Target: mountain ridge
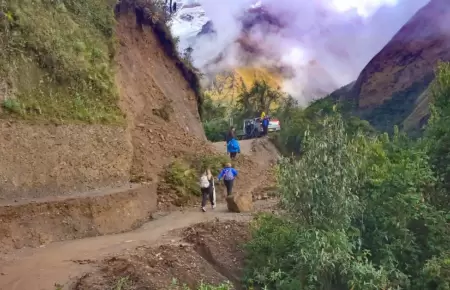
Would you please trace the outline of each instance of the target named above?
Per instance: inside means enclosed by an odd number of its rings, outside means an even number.
[[[429,85],[433,82],[436,65],[441,61],[450,61],[450,30],[445,25],[445,19],[450,18],[450,2],[441,0],[431,0],[428,4],[417,11],[411,18],[375,56],[371,59],[361,72],[351,88],[345,92],[336,91],[333,95],[334,98],[354,102],[357,113],[380,129],[390,131],[394,125],[399,125],[408,130],[418,130],[427,118],[429,112],[427,106],[430,93]]]

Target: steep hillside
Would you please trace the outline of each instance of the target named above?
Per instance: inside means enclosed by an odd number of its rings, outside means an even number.
[[[443,0],[432,0],[421,9],[408,21],[379,53],[368,63],[359,76],[349,93],[341,95],[344,99],[355,100],[359,113],[380,129],[387,130],[391,129],[394,124],[400,124],[407,119],[404,125],[408,129],[413,129],[422,124],[428,113],[427,106],[429,94],[427,88],[433,79],[437,62],[450,60],[450,30],[445,23],[450,15],[450,2]]]
[[[134,11],[126,7],[134,1],[122,1],[118,20],[114,19],[114,2],[109,5],[104,0],[90,0],[79,3],[71,0],[55,1],[38,0],[34,1],[9,1],[0,8],[0,38],[0,161],[0,199],[7,201],[70,194],[126,184],[131,181],[158,181],[158,176],[173,157],[185,153],[197,153],[199,149],[208,151],[199,115],[201,104],[198,79],[190,67],[179,58],[172,38],[166,27],[153,19],[148,6],[144,29],[140,30],[136,25]]]
[[[73,1],[6,1],[1,5],[0,28],[0,100],[3,109],[0,113],[2,117],[11,116],[28,119],[52,120],[58,122],[67,120],[100,123],[110,123],[123,120],[123,114],[117,106],[118,96],[114,82],[113,61],[115,50],[113,35],[114,18],[110,6],[99,0],[91,0],[79,5]]]
[[[140,32],[136,29],[134,17],[124,15],[119,17],[116,32],[120,44],[117,57],[118,68],[117,81],[121,98],[121,106],[127,113],[134,153],[131,171],[132,180],[157,180],[158,175],[172,158],[186,154],[195,154],[200,147],[202,151],[207,150],[207,145],[202,142],[205,138],[199,116],[197,99],[188,82],[184,79],[172,57],[166,54],[157,35],[149,27]]]

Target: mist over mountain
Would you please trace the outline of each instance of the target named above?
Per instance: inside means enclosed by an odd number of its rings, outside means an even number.
[[[172,28],[175,35],[180,36],[180,49],[189,46],[194,47],[193,55],[194,64],[208,75],[244,66],[265,67],[278,69],[282,68],[290,73],[284,76],[283,89],[298,99],[304,105],[313,98],[317,98],[355,80],[363,68],[371,59],[413,15],[419,9],[426,4],[429,0],[367,1],[360,1],[353,4],[343,0],[327,1],[308,1],[268,0],[256,3],[248,0],[235,0],[225,1],[201,0],[196,2],[190,1],[183,3]],[[180,17],[186,14],[193,16],[187,26]]]

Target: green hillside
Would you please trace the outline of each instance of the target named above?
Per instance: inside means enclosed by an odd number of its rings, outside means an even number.
[[[2,117],[14,117],[37,120],[76,121],[95,123],[114,123],[123,121],[123,115],[117,106],[118,94],[114,83],[113,64],[115,42],[114,37],[114,28],[113,1],[93,0],[80,1],[70,0],[18,0],[4,2],[0,9],[2,13],[0,20],[0,99],[2,103]]]

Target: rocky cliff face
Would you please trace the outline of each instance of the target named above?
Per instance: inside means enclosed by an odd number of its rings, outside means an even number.
[[[450,16],[450,1],[442,0],[431,0],[428,4],[418,11],[398,32],[387,44],[364,68],[349,93],[343,98],[350,98],[356,101],[357,108],[365,118],[381,129],[389,130],[395,124],[402,124],[405,119],[409,122],[405,124],[406,129],[411,129],[421,124],[428,113],[427,107],[429,94],[427,88],[433,79],[434,70],[439,61],[450,61],[450,27],[447,22]]]

